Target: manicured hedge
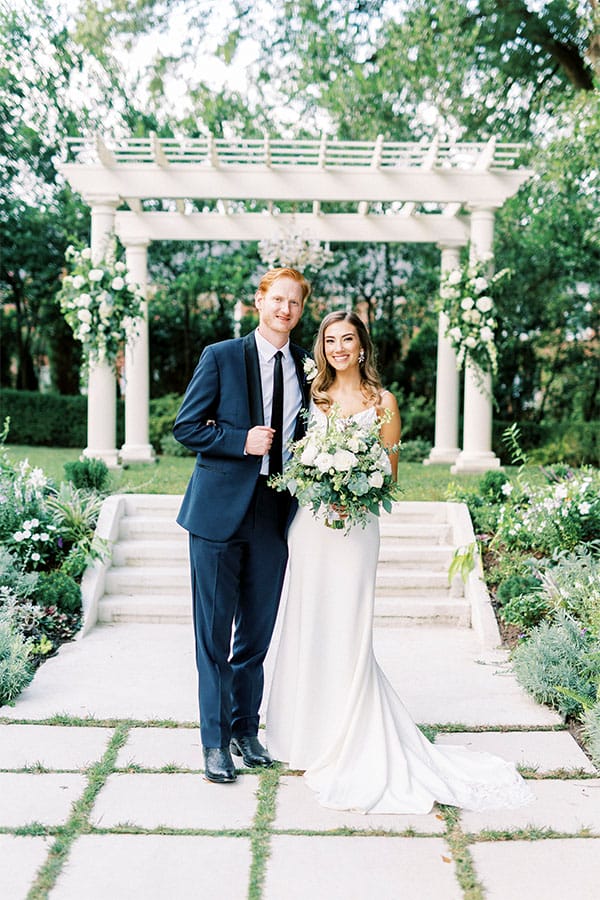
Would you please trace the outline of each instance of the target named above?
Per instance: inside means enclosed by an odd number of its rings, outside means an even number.
[[[37,446],[85,447],[87,443],[87,397],[81,395],[73,396],[15,390],[3,388],[0,395],[1,422],[10,415],[10,427],[7,443]],[[122,445],[124,438],[124,418],[123,401],[119,400],[117,404],[117,446]]]

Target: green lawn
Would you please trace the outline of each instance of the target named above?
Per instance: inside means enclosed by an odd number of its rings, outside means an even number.
[[[194,463],[193,457],[181,458],[163,455],[155,465],[134,464],[112,473],[112,492],[128,492],[180,494],[184,492]],[[399,469],[399,483],[403,489],[402,500],[444,500],[447,485],[451,482],[457,482],[465,486],[478,481],[479,475],[451,476],[448,466],[424,466],[418,463],[401,463]],[[65,462],[77,460],[81,451],[76,448],[37,447],[14,445],[5,445],[9,458],[14,462],[27,458],[32,466],[40,466],[53,481],[58,482],[64,479],[63,466]]]

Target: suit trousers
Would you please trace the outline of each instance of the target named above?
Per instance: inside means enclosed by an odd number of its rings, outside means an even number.
[[[237,531],[228,541],[210,541],[190,533],[189,538],[195,638],[198,675],[201,739],[204,747],[227,747],[231,737],[257,735],[264,682],[263,665],[274,628],[288,555],[285,533],[291,502],[290,494],[277,492],[267,486],[266,477],[259,476],[250,505]]]

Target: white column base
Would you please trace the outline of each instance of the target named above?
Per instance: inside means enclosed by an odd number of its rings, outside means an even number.
[[[455,463],[451,468],[451,474],[476,473],[482,473],[490,470],[502,468],[500,460],[492,451],[482,452],[470,452],[462,450]]]
[[[154,463],[157,461],[154,449],[151,444],[143,444],[137,445],[124,443],[122,446],[119,455],[121,463]]]
[[[444,464],[448,465],[454,463],[458,457],[461,451],[458,447],[453,448],[433,447],[427,459],[423,460],[423,465]]]
[[[118,453],[117,449],[96,449],[92,447],[87,447],[82,451],[82,455],[86,458],[98,458],[103,460],[109,468],[114,469],[120,468],[119,464]]]

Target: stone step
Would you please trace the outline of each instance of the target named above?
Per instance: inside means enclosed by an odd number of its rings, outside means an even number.
[[[131,516],[149,515],[153,517],[176,517],[182,502],[182,495],[124,494],[125,501],[126,515]],[[382,513],[382,519],[391,520],[399,519],[412,522],[420,521],[424,523],[447,523],[448,510],[446,504],[441,502],[395,501],[392,506],[392,513]]]
[[[172,538],[178,536],[187,542],[187,532],[177,524],[174,518],[151,516],[136,516],[124,516],[119,523],[119,538],[124,540],[131,539],[135,540]]]
[[[450,545],[452,541],[452,528],[450,524],[417,522],[411,523],[390,517],[380,519],[380,534],[382,539],[395,538],[410,544],[420,544],[429,543],[433,545],[445,544]]]
[[[137,567],[160,563],[172,566],[177,563],[187,567],[189,562],[189,553],[186,535],[183,531],[180,535],[162,539],[150,538],[136,540],[132,539],[121,540],[113,547],[112,560],[113,566],[121,567],[128,566]],[[453,554],[453,548],[448,546],[422,546],[416,545],[404,546],[398,541],[386,540],[381,543],[379,559],[381,565],[386,566],[390,564],[400,567],[416,568],[421,564],[431,571],[447,571]]]
[[[420,569],[408,569],[385,565],[378,569],[376,579],[376,596],[395,595],[402,591],[417,596],[434,592],[444,595],[449,592],[448,578],[446,572],[431,571]]]
[[[159,565],[145,566],[112,566],[106,573],[105,588],[107,593],[128,595],[146,593],[150,595],[165,594],[188,595],[190,590],[190,578],[187,566]],[[393,595],[403,591],[420,596],[435,593],[449,593],[449,587],[446,572],[433,572],[416,569],[407,569],[385,566],[378,571],[376,581],[376,592],[378,596]]]
[[[388,627],[402,627],[409,624],[418,625],[445,625],[466,628],[471,626],[470,606],[464,599],[435,596],[425,598],[402,595],[402,597],[382,597],[376,598],[374,613],[374,621],[376,625]]]
[[[118,594],[106,594],[101,598],[98,608],[98,621],[104,623],[129,622],[172,624],[188,624],[192,623],[191,602],[191,595],[170,595],[166,594],[152,595],[143,593],[126,595]]]
[[[103,623],[136,622],[171,624],[192,624],[191,595],[171,594],[149,595],[144,593],[127,595],[117,594],[105,594],[99,603],[98,620]],[[433,596],[429,598],[403,596],[377,599],[375,605],[375,624],[390,627],[399,627],[412,624],[429,624],[452,625],[459,627],[470,627],[470,611],[465,601]]]

